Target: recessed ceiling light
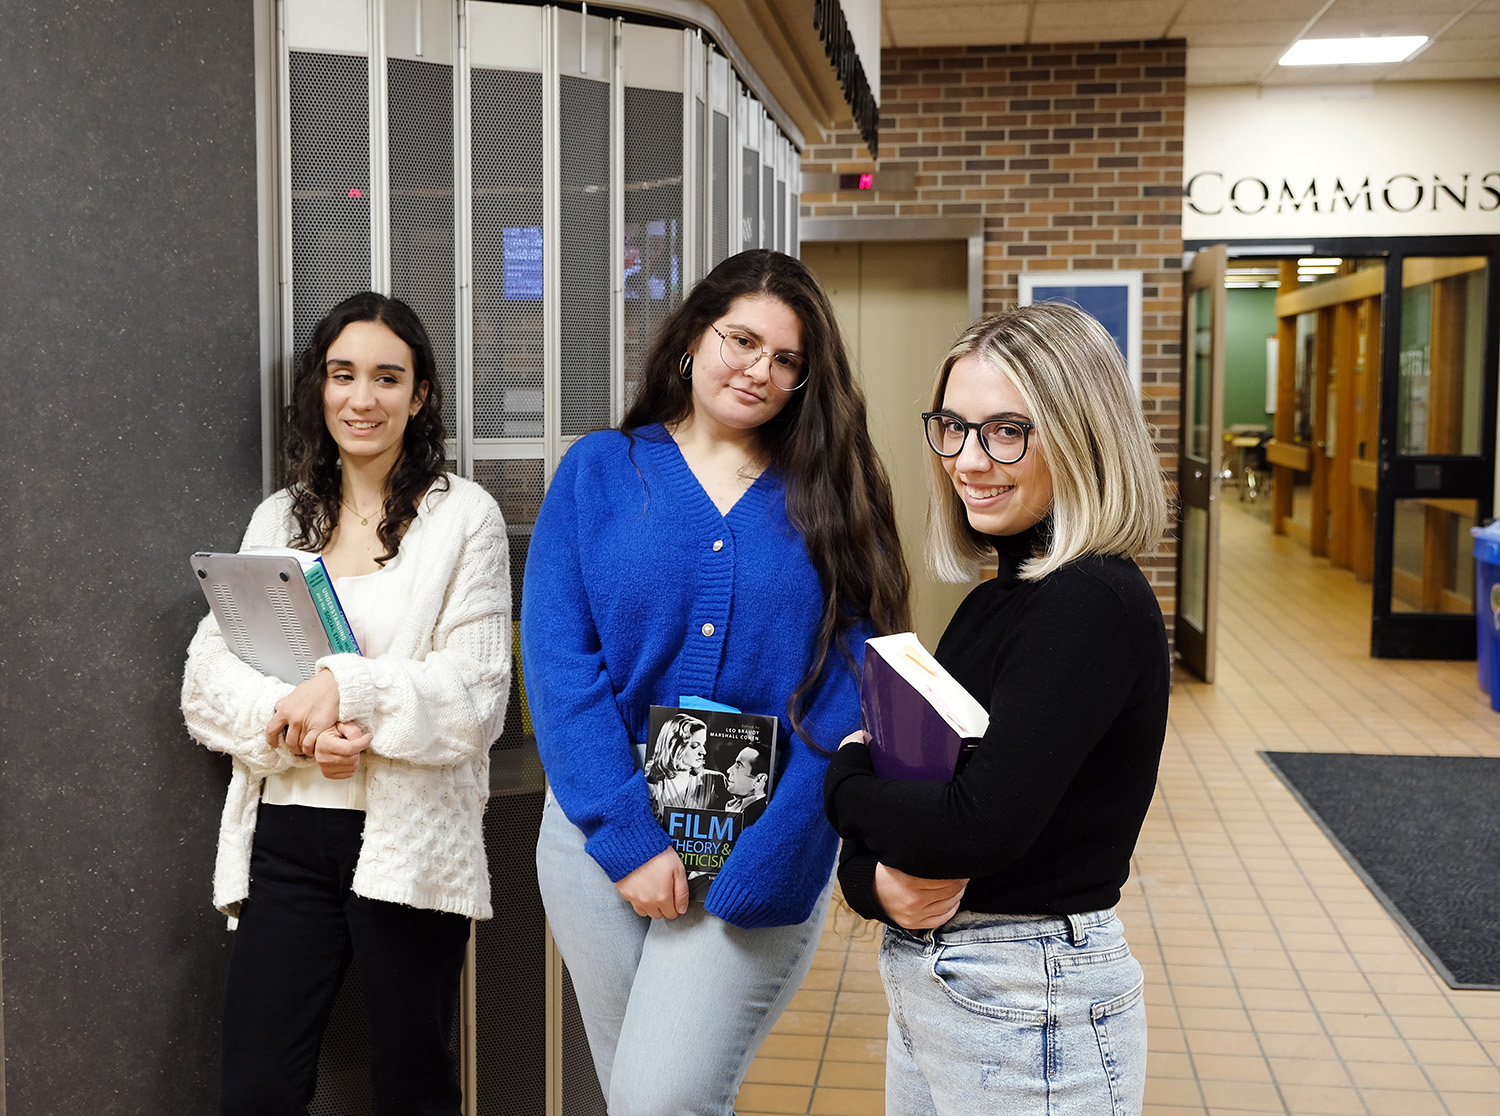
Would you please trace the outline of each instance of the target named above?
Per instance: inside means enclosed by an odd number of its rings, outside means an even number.
[[[1304,66],[1390,63],[1404,60],[1429,40],[1425,36],[1381,36],[1353,38],[1312,39],[1299,40],[1278,62],[1283,66]]]

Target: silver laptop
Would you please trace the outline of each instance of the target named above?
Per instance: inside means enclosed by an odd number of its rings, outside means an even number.
[[[297,559],[283,555],[198,552],[191,556],[191,566],[230,649],[241,659],[261,673],[295,685],[314,676],[316,660],[332,653],[329,641]]]

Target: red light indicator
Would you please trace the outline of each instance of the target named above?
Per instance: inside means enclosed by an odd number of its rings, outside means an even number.
[[[873,173],[864,173],[860,175],[858,189],[863,190],[868,190],[873,189]]]
[[[361,198],[362,196],[361,192],[357,187],[349,190],[349,198]]]

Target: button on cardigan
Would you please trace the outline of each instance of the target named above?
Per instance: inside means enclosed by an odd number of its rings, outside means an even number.
[[[707,496],[665,428],[654,424],[632,434],[606,430],[584,437],[564,456],[542,505],[528,549],[521,622],[524,681],[537,740],[552,791],[567,817],[583,832],[588,851],[615,882],[671,846],[651,811],[644,775],[636,768],[632,743],[645,740],[651,704],[676,705],[681,695],[700,696],[780,719],[780,749],[787,761],[763,817],[745,831],[705,897],[708,911],[744,927],[793,924],[807,918],[831,871],[837,840],[821,811],[821,785],[828,757],[792,736],[787,700],[812,661],[823,593],[800,536],[787,519],[783,484],[768,470],[724,516]],[[849,632],[853,666],[834,650],[813,692],[803,727],[826,749],[859,725],[857,671],[870,625],[862,622]]]

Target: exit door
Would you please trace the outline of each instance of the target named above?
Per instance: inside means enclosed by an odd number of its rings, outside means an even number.
[[[1218,245],[1197,253],[1184,280],[1184,357],[1179,466],[1178,582],[1175,645],[1183,666],[1207,683],[1214,680],[1220,473],[1222,468],[1222,432],[1226,247]]]
[[[1467,255],[1444,253],[1429,243],[1419,252],[1393,251],[1386,268],[1384,302],[1390,309],[1382,321],[1381,388],[1371,644],[1374,657],[1473,659],[1476,639],[1474,567],[1469,529],[1492,515],[1494,493],[1497,343],[1500,309],[1495,283],[1496,252]]]

